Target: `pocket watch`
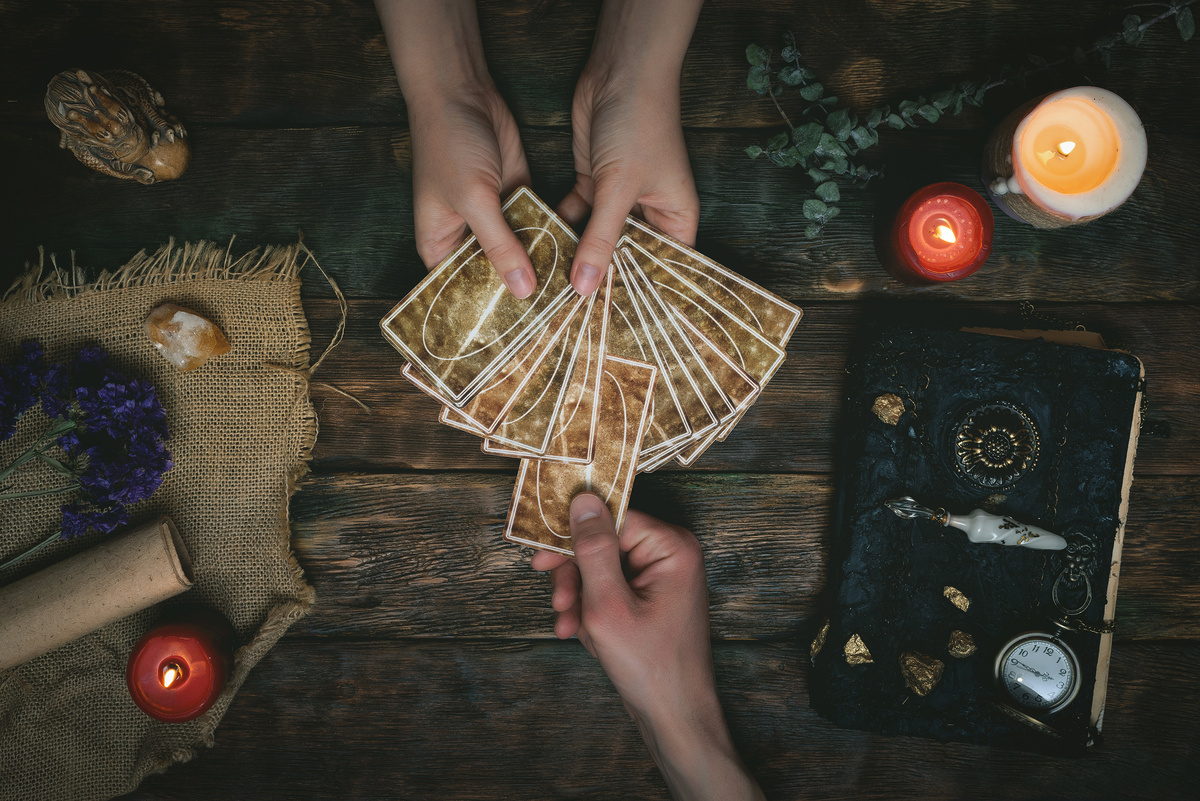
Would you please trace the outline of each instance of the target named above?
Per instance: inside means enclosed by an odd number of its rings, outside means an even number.
[[[995,662],[995,676],[1001,695],[1005,701],[1024,713],[1049,714],[1059,711],[1071,703],[1078,693],[1081,681],[1080,661],[1070,646],[1061,640],[1061,632],[1030,631],[1015,636],[1000,649]]]

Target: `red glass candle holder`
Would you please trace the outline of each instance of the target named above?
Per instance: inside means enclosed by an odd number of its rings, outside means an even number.
[[[958,280],[975,272],[987,259],[991,252],[994,221],[990,207],[978,193],[963,184],[943,182],[930,185],[914,193],[901,207],[891,227],[886,250],[886,264],[895,277],[908,283],[932,283]]]
[[[207,608],[183,610],[173,621],[154,628],[139,641],[131,653],[127,666],[127,686],[134,701],[147,715],[161,721],[182,722],[196,718],[213,705],[227,682],[232,669],[235,634],[229,623],[220,615]]]

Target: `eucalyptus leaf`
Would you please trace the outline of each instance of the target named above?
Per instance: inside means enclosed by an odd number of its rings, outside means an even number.
[[[867,127],[874,129],[880,125],[884,117],[888,112],[886,107],[877,107],[869,112],[865,123]]]
[[[911,100],[904,100],[899,103],[898,107],[898,111],[901,116],[910,116],[918,111],[920,104]]]
[[[829,206],[827,213],[826,220],[832,219],[840,214],[840,208],[836,206]]]
[[[769,60],[769,51],[760,46],[755,44],[747,45],[746,52],[745,50],[747,60],[751,65],[756,66],[766,65]]]
[[[898,115],[893,113],[887,116],[887,121],[888,125],[895,129],[902,129],[906,126],[904,120]]]
[[[819,185],[827,181],[832,177],[830,173],[815,168],[807,170],[808,176],[812,179],[814,183]]]
[[[879,136],[876,130],[863,126],[859,126],[851,129],[850,136],[859,148],[867,148],[878,144]]]
[[[810,102],[817,101],[823,96],[824,88],[822,84],[818,82],[803,87],[799,90],[802,98]]]
[[[778,75],[780,81],[787,85],[792,86],[801,84],[804,80],[804,69],[798,66],[789,64],[780,69]]]
[[[930,103],[940,111],[944,111],[953,105],[956,96],[961,96],[954,89],[940,91],[932,95]]]
[[[789,62],[799,60],[800,55],[794,46],[789,45],[784,47],[780,54],[782,59]]]
[[[1177,12],[1176,19],[1176,24],[1183,41],[1189,41],[1193,36],[1195,32],[1195,23],[1193,13],[1190,7],[1183,7]]]
[[[836,154],[844,156],[844,152],[838,141],[830,133],[822,133],[818,141],[815,151],[816,155],[823,157],[828,157]]]
[[[1141,22],[1140,16],[1133,14],[1129,14],[1124,19],[1122,25],[1124,33],[1137,29]]]
[[[764,152],[763,148],[757,145],[752,145],[744,149],[746,153],[751,159],[756,159]]]
[[[826,108],[836,106],[838,100],[837,96],[828,96],[821,98],[818,102],[821,106],[828,107]]]
[[[827,216],[828,206],[821,200],[809,198],[803,202],[802,211],[805,217],[810,220],[819,220]]]
[[[770,86],[770,71],[768,67],[762,66],[755,66],[750,69],[747,79],[747,84],[748,88],[761,95],[765,95],[769,90]]]
[[[819,123],[808,123],[797,127],[792,131],[792,140],[801,155],[806,157],[812,154],[816,149],[824,130]]]
[[[1111,67],[1112,58],[1110,50],[1107,48],[1100,48],[1097,52],[1098,57],[1102,65],[1107,68]]]
[[[815,223],[811,223],[805,227],[805,235],[807,239],[816,239],[820,237],[822,229],[822,226]]]
[[[1136,45],[1140,43],[1144,35],[1142,31],[1135,29],[1133,30],[1124,32],[1123,36],[1126,43],[1132,45]]]
[[[840,141],[845,141],[849,136],[853,124],[850,118],[850,112],[846,109],[839,109],[830,113],[826,120],[826,126],[834,137]]]
[[[919,115],[931,123],[935,123],[941,118],[941,113],[935,106],[928,104],[921,106],[918,110]]]
[[[1030,53],[1028,56],[1030,63],[1039,68],[1046,68],[1048,64],[1047,60],[1043,57],[1039,55]]]
[[[828,171],[832,171],[838,174],[846,174],[849,170],[849,165],[848,160],[844,152],[837,152],[839,153],[829,155],[819,166],[821,170]]]
[[[787,132],[781,132],[770,139],[767,146],[769,150],[775,151],[784,147],[788,144],[789,136]]]
[[[956,98],[954,103],[949,111],[953,115],[959,115],[962,111],[965,98],[960,93]]]
[[[817,186],[815,192],[818,198],[827,203],[837,203],[840,199],[840,193],[838,185],[832,181],[828,181]]]

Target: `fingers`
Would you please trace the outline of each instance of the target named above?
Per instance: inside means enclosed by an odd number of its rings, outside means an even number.
[[[571,280],[576,291],[583,295],[589,294],[597,288],[607,271],[627,216],[637,199],[601,185],[597,185],[591,217],[580,241],[573,264]]]
[[[556,211],[568,224],[577,229],[587,216],[591,208],[589,200],[590,193],[586,193],[581,184],[585,176],[580,175],[575,186],[571,191],[559,204]]]
[[[699,222],[699,202],[693,186],[691,194],[692,200],[681,209],[661,209],[643,203],[643,211],[646,222],[687,245],[694,246]]]
[[[531,562],[531,567],[536,571],[543,572],[550,571],[562,564],[570,561],[568,557],[562,554],[542,550],[538,550],[533,556]]]
[[[532,294],[536,286],[536,279],[529,257],[521,243],[506,222],[501,211],[499,196],[489,193],[473,198],[463,211],[463,216],[487,257],[493,264],[500,278],[516,297],[525,298]]]
[[[592,609],[602,609],[616,602],[627,601],[631,595],[622,570],[619,544],[612,516],[603,501],[594,493],[581,493],[573,499],[570,509],[570,524],[575,561],[581,580],[580,598],[583,605]]]
[[[696,537],[687,529],[666,523],[640,511],[629,509],[626,513],[620,544],[622,551],[627,553],[628,567],[635,575],[639,575],[654,563],[668,560],[684,573],[693,574],[703,582],[704,572],[703,552]]]

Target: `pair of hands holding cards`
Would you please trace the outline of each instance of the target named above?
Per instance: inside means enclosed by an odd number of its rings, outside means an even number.
[[[572,148],[577,178],[575,186],[556,209],[575,228],[591,212],[571,269],[571,281],[581,295],[594,292],[606,272],[626,217],[632,210],[653,226],[686,243],[693,244],[699,219],[699,203],[680,124],[679,74],[702,0],[673,0],[649,3],[632,0],[608,0],[603,4],[590,59],[577,85],[572,106]],[[529,297],[537,281],[526,253],[503,219],[500,205],[513,189],[532,183],[517,124],[489,75],[472,0],[376,0],[407,107],[412,138],[415,223],[418,252],[427,266],[437,265],[456,248],[469,228],[509,289],[519,298]]]

